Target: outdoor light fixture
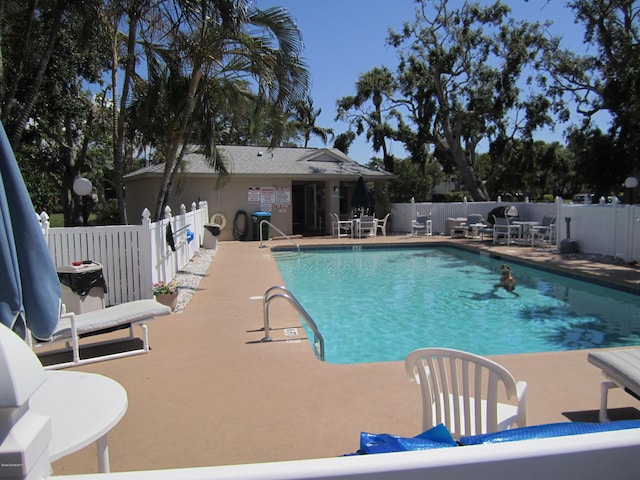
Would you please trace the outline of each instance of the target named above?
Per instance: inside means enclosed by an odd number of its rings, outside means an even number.
[[[84,226],[88,226],[88,222],[91,211],[95,205],[95,201],[93,199],[87,198],[92,193],[93,187],[90,181],[83,177],[77,177],[74,181],[72,189],[80,198],[80,205],[82,216]]]
[[[73,186],[73,190],[78,196],[82,197],[91,194],[92,190],[92,186],[91,182],[87,179],[83,177],[77,177],[74,181]]]

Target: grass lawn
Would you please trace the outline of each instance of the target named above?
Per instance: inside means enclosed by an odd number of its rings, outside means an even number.
[[[49,216],[50,228],[60,227],[64,227],[64,215],[61,213],[56,213]],[[94,226],[96,221],[96,216],[92,214],[89,218],[89,223]]]
[[[64,225],[64,218],[62,213],[57,213],[59,214],[51,214],[49,217],[50,227],[63,227]]]

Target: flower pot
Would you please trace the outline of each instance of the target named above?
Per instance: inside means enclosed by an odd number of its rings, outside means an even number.
[[[172,311],[176,309],[178,300],[178,292],[175,293],[155,295],[156,301],[162,304],[169,306],[172,310]]]

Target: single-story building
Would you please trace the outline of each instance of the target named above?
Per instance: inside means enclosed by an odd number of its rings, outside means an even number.
[[[296,234],[310,235],[331,234],[330,213],[338,213],[342,218],[352,214],[351,199],[359,177],[368,182],[374,182],[376,195],[376,215],[381,218],[388,211],[387,200],[379,193],[386,191],[380,184],[396,177],[392,174],[365,167],[335,148],[277,148],[246,146],[218,146],[218,151],[227,164],[231,175],[230,182],[216,190],[217,174],[207,163],[202,154],[194,153],[187,155],[184,160],[186,178],[182,192],[171,192],[169,205],[175,212],[182,203],[188,208],[193,201],[208,201],[210,217],[217,216],[217,224],[223,216],[226,224],[220,235],[220,240],[230,240],[245,232],[248,238],[252,237],[252,212],[266,212],[271,215],[271,223],[287,235]],[[125,176],[127,214],[129,219],[138,218],[145,207],[153,211],[163,172],[164,164],[145,167]],[[272,236],[279,235],[272,230]]]

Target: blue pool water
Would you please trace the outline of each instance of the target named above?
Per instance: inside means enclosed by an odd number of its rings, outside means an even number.
[[[518,298],[501,289],[493,293],[503,261],[447,247],[426,247],[422,248],[349,249],[305,250],[301,256],[274,254],[285,283],[315,321],[325,341],[326,361],[333,363],[356,363],[403,360],[410,351],[427,346],[455,348],[483,355],[569,350],[634,345],[640,344],[640,296],[511,263],[512,272],[517,281]]]

